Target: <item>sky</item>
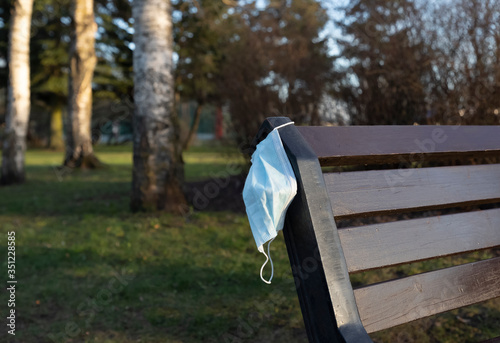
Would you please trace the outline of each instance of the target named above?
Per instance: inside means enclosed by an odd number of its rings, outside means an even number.
[[[322,37],[329,37],[329,41],[330,51],[332,55],[338,55],[339,51],[338,47],[333,40],[342,36],[341,30],[333,23],[343,18],[343,14],[340,8],[344,7],[350,2],[347,0],[321,0],[322,4],[327,10],[330,20],[321,34]]]

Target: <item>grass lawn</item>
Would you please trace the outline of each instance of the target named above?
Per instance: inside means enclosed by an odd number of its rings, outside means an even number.
[[[196,212],[182,217],[163,214],[131,214],[128,210],[132,160],[130,146],[97,148],[97,155],[109,166],[105,169],[93,171],[68,171],[54,169],[62,160],[62,154],[40,149],[27,152],[27,170],[28,182],[24,185],[0,188],[0,232],[5,243],[8,231],[16,231],[16,337],[12,340],[4,323],[0,341],[37,342],[307,342],[282,235],[273,243],[272,252],[275,265],[275,276],[271,287],[262,283],[258,274],[263,258],[257,251],[245,215],[226,212]],[[500,323],[499,301],[492,301],[481,305],[426,319],[374,335],[377,342],[457,342],[476,341],[500,334],[500,329],[491,323]],[[184,155],[187,180],[193,181],[211,177],[227,170],[227,163],[240,161],[240,156],[229,149],[215,148],[194,148]],[[7,276],[7,249],[2,242],[2,268],[5,280]],[[7,316],[7,293],[2,291],[0,301],[3,318]],[[381,274],[367,274],[355,276],[360,284],[369,279],[374,280]],[[411,273],[427,267],[418,263],[405,272]],[[388,270],[388,274],[392,275],[398,271]]]

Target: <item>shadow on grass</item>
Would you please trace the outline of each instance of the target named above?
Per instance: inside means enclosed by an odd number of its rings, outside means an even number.
[[[127,258],[119,253],[98,254],[90,249],[81,250],[40,247],[23,247],[19,252],[19,268],[24,274],[19,279],[20,288],[17,295],[19,299],[17,337],[22,342],[101,342],[207,342],[306,342],[307,338],[302,324],[294,289],[287,281],[288,277],[277,277],[272,287],[264,286],[253,272],[256,266],[252,263],[237,267],[233,264],[230,271],[222,264],[204,264],[202,259],[188,260],[184,254],[175,259],[158,258],[145,260],[137,256]],[[500,334],[495,324],[500,321],[499,301],[485,303],[432,317],[377,333],[373,337],[375,342],[475,342]]]
[[[240,214],[225,212],[196,212],[184,217],[157,213],[130,214],[131,164],[122,164],[123,155],[107,162],[108,167],[101,170],[62,172],[44,164],[38,153],[39,164],[27,165],[28,180],[25,184],[0,188],[0,232],[16,231],[17,325],[16,340],[24,343],[57,341],[86,342],[225,342],[228,334],[244,341],[279,342],[306,341],[295,291],[289,275],[275,276],[272,288],[262,283],[258,275],[262,260],[255,247],[246,218]],[[230,177],[228,185],[219,186],[218,195],[206,195],[210,205],[200,209],[228,210],[234,203],[228,195],[241,198],[242,179],[228,176],[233,171],[224,160],[214,154],[203,160],[192,159],[186,167],[192,195],[197,190],[205,193],[205,186],[214,182],[214,177]],[[290,272],[285,246],[276,241],[275,269]],[[252,325],[251,331],[242,331],[243,323]],[[0,302],[6,303],[7,292],[2,292]]]
[[[0,188],[0,215],[55,216],[63,214],[83,215],[88,214],[104,214],[113,215],[127,213],[129,209],[132,170],[130,165],[113,165],[101,170],[87,170],[67,171],[53,167],[39,166],[31,166],[27,168],[28,174],[27,182],[21,185],[4,186]],[[186,182],[185,187],[186,196],[193,209],[197,211],[231,211],[241,213],[245,212],[241,194],[245,177],[240,175],[234,176],[223,170],[218,173],[208,173],[214,176],[202,181],[194,181]],[[188,166],[197,170],[206,170],[212,168],[202,163]]]
[[[200,261],[157,259],[150,261],[135,257],[130,260],[119,254],[100,255],[89,249],[76,252],[72,249],[65,249],[41,247],[23,247],[19,252],[19,286],[17,311],[19,315],[16,338],[24,342],[67,342],[70,338],[74,342],[84,342],[104,332],[112,332],[124,342],[131,342],[140,339],[145,342],[169,342],[182,341],[189,342],[224,341],[225,337],[238,337],[244,341],[265,341],[272,336],[271,341],[290,342],[293,334],[298,334],[292,342],[305,342],[305,335],[299,319],[290,325],[289,308],[296,306],[295,292],[285,280],[279,278],[272,283],[283,289],[287,285],[283,298],[277,303],[276,290],[263,285],[254,272],[248,272],[249,268],[236,268],[229,272],[224,265],[200,265]],[[282,337],[274,337],[276,330],[287,327]],[[279,307],[289,310],[276,314]],[[248,263],[252,271],[256,268]]]

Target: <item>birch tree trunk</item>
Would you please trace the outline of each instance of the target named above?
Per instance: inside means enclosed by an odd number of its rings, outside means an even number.
[[[173,38],[170,1],[160,0],[133,0],[134,34],[134,101],[135,105],[134,120],[134,134],[133,175],[131,205],[133,211],[157,209],[177,213],[186,211],[186,201],[182,190],[183,174],[183,166],[178,125],[178,121],[173,108],[174,98],[174,87],[172,54],[173,46]]]
[[[30,79],[29,50],[32,10],[33,8],[33,0],[15,0],[13,4],[11,19],[11,24],[9,38],[9,47],[8,58],[9,64],[8,103],[6,117],[6,125],[5,136],[3,142],[1,175],[0,178],[0,184],[12,184],[24,182],[25,178],[24,164],[26,147],[26,140],[30,110]]]
[[[71,167],[94,168],[101,165],[93,152],[91,130],[92,104],[92,81],[97,59],[95,53],[95,34],[97,30],[97,26],[94,20],[93,0],[75,0],[72,23],[73,33],[70,57],[69,89],[68,96],[68,120],[66,140],[66,149],[65,166]]]

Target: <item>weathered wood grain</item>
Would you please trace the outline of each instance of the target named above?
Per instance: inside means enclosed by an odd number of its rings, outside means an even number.
[[[475,157],[500,156],[500,126],[351,126],[349,127],[298,127],[299,131],[317,155],[322,166],[330,166],[362,164],[396,163],[412,161],[443,159],[445,160],[458,158]]]
[[[367,332],[374,332],[438,313],[484,301],[496,297],[500,296],[500,257],[462,265],[372,285],[354,290],[360,315]]]
[[[349,272],[356,272],[383,267],[450,255],[500,246],[500,208],[491,210],[479,211],[401,221],[347,228],[338,230]]]
[[[324,173],[325,182],[330,198],[334,215],[338,218],[345,218],[354,216],[404,212],[409,210],[423,210],[457,206],[497,202],[500,201],[500,164],[493,164],[489,165],[477,165],[395,170],[379,170],[337,173]]]

